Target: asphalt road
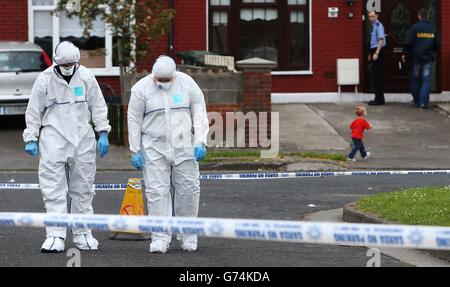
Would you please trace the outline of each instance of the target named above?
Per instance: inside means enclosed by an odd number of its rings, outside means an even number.
[[[449,176],[378,176],[374,177],[350,177],[245,181],[202,181],[200,216],[215,217],[293,220],[301,220],[306,214],[339,208],[365,195],[389,191],[404,187],[439,185],[448,185]],[[82,266],[179,266],[184,267],[207,266],[224,266],[228,267],[251,266],[257,267],[278,266],[347,266],[364,267],[367,261],[366,248],[315,245],[203,238],[199,239],[199,250],[194,253],[183,252],[175,241],[166,255],[155,255],[148,252],[148,242],[129,242],[108,240],[108,233],[95,232],[95,236],[99,239],[101,246],[98,252],[82,252],[81,262]],[[40,253],[40,248],[45,236],[43,229],[12,228],[0,227],[0,266],[53,266],[64,267],[68,259],[65,254],[45,255]],[[0,212],[43,212],[42,199],[38,191],[0,191]],[[115,191],[97,192],[94,207],[96,213],[117,214],[124,192]],[[125,183],[129,177],[140,176],[136,173],[98,173],[96,183]],[[0,182],[11,181],[29,183],[37,183],[37,175],[33,173],[0,173]],[[382,256],[382,266],[409,266],[390,257]],[[66,244],[67,248],[73,247],[69,236]],[[313,203],[315,208],[307,207]]]

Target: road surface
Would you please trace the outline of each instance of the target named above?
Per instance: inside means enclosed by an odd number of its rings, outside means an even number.
[[[449,177],[444,175],[432,176],[370,176],[269,180],[247,181],[202,181],[200,216],[205,217],[298,220],[311,213],[339,208],[366,195],[391,191],[397,188],[436,185],[448,185]],[[278,266],[345,266],[364,267],[368,259],[366,255],[367,249],[363,247],[351,247],[236,240],[205,238],[200,238],[198,251],[194,253],[187,253],[181,250],[177,242],[173,242],[170,251],[164,255],[149,254],[147,241],[136,242],[114,241],[108,239],[109,233],[94,232],[101,244],[99,252],[81,252],[81,266],[179,266],[183,267],[208,266],[224,266],[228,267],[249,266],[259,267]],[[68,259],[65,253],[49,255],[40,253],[40,248],[45,236],[43,229],[0,227],[0,266],[52,266],[65,267]],[[44,212],[42,198],[38,191],[0,191],[0,212]],[[110,214],[117,214],[123,195],[123,191],[99,191],[95,198],[94,207],[95,213]],[[2,172],[0,176],[0,182],[37,183],[37,174],[28,172]],[[97,173],[96,183],[126,183],[128,178],[138,176],[140,173],[124,172]],[[407,264],[383,255],[382,266],[409,266]],[[66,248],[73,247],[70,234],[66,243]]]

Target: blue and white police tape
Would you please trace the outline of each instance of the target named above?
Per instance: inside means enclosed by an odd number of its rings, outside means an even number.
[[[330,223],[268,220],[201,218],[163,217],[104,215],[56,214],[34,213],[0,213],[0,225],[15,227],[67,227],[90,228],[94,230],[107,231],[138,232],[148,233],[155,232],[170,232],[176,234],[195,234],[199,236],[219,238],[259,240],[281,242],[305,243],[335,245],[402,248],[411,249],[423,249],[450,250],[450,227],[413,226],[397,225],[364,224]]]
[[[251,180],[274,179],[283,179],[306,178],[340,177],[351,176],[383,176],[387,175],[391,176],[406,175],[446,175],[450,174],[450,170],[407,170],[401,171],[394,170],[392,171],[354,171],[332,172],[296,172],[274,173],[254,173],[222,174],[208,174],[200,175],[200,179],[205,180]]]
[[[0,183],[0,190],[39,190],[39,184],[23,183]],[[104,191],[121,190],[125,190],[127,186],[127,184],[94,184],[93,188],[94,187],[96,191]]]
[[[282,179],[311,178],[337,177],[354,176],[384,176],[417,175],[415,176],[424,175],[450,175],[450,170],[413,170],[397,171],[355,171],[333,172],[296,172],[274,173],[267,172],[263,173],[237,173],[223,174],[219,173],[215,174],[203,174],[198,177],[202,180],[247,180]],[[34,190],[39,189],[39,184],[21,183],[0,183],[0,190]],[[112,184],[107,183],[103,184],[95,184],[94,188],[98,191],[125,190],[127,185],[128,184]]]

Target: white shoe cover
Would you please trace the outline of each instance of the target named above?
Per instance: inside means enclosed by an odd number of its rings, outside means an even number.
[[[99,244],[97,240],[92,236],[93,235],[89,233],[87,234],[81,234],[73,235],[73,241],[77,248],[81,250],[85,250],[90,251],[98,250],[98,246]]]
[[[195,235],[179,235],[181,236],[177,236],[177,240],[181,242],[182,242],[181,248],[185,251],[189,251],[190,252],[196,251],[198,247],[197,242],[197,236]]]
[[[58,253],[63,252],[65,248],[65,244],[64,239],[57,237],[48,237],[43,244],[41,248],[41,252],[44,253]]]
[[[166,242],[162,240],[152,240],[149,251],[151,253],[159,253],[163,254],[167,252],[169,248],[169,244]]]

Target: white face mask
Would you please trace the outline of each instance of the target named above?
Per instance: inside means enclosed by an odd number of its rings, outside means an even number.
[[[167,90],[171,87],[172,83],[173,82],[162,83],[164,82],[155,81],[158,87],[163,90]]]
[[[68,67],[60,66],[59,65],[61,73],[64,76],[72,76],[74,72],[75,66]]]

